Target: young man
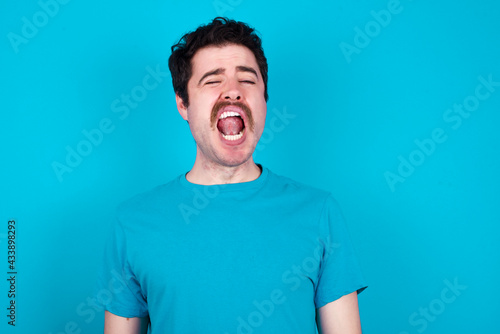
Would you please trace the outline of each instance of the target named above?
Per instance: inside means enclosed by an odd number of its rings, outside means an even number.
[[[140,334],[149,323],[149,333],[216,333],[225,334],[276,333],[280,332],[301,334],[328,333],[361,334],[357,295],[365,286],[339,209],[330,194],[277,175],[253,161],[252,155],[264,128],[267,96],[267,62],[263,52],[260,39],[250,27],[243,23],[217,17],[209,24],[187,34],[173,48],[169,61],[179,114],[188,122],[197,146],[196,160],[191,170],[168,183],[131,199],[120,206],[114,233],[107,247],[100,286],[105,290],[105,334]]]

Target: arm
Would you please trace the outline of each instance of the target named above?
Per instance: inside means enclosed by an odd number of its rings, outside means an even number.
[[[320,334],[361,334],[361,328],[359,314],[357,295],[357,292],[355,291],[323,306],[317,311],[317,320],[318,330]]]
[[[145,334],[147,331],[149,320],[148,318],[139,318],[137,317],[133,318],[129,318],[121,317],[109,312],[110,311],[105,311],[105,319],[104,334]]]

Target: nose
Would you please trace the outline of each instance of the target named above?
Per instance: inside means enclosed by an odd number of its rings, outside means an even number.
[[[231,101],[232,100],[237,101],[241,100],[242,96],[241,92],[239,88],[238,81],[233,80],[229,80],[225,89],[222,95],[223,99]]]

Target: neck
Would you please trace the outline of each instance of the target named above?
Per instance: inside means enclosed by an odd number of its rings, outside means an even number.
[[[238,166],[226,166],[211,162],[202,162],[197,159],[193,167],[186,176],[187,180],[192,183],[204,185],[226,184],[233,183],[239,183],[252,181],[258,178],[261,173],[261,169],[255,163],[251,157],[249,160]]]

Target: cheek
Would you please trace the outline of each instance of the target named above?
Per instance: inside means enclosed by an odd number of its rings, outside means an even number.
[[[259,110],[257,115],[258,121],[258,122],[262,124],[262,127],[264,127],[265,122],[267,114],[267,103],[266,105],[265,103],[260,105],[258,110]]]
[[[202,123],[210,119],[210,114],[211,110],[209,106],[209,103],[203,100],[199,99],[192,99],[189,107],[187,111],[187,115],[190,122],[196,123],[198,125],[202,125]]]
[[[256,114],[255,125],[255,129],[256,133],[258,136],[259,137],[261,136],[264,130],[266,121],[266,113],[264,109],[262,112],[257,115]]]

